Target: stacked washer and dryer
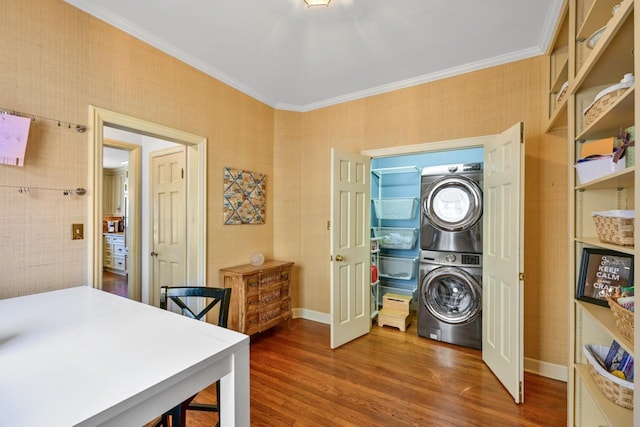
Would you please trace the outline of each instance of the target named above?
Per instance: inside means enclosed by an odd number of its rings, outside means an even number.
[[[418,294],[418,335],[453,344],[480,349],[482,345],[482,244],[483,171],[482,163],[468,163],[426,167],[422,169],[421,184],[420,256]]]

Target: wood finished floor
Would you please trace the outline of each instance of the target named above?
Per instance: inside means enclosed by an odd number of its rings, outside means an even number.
[[[106,271],[103,271],[103,290],[107,292],[121,296],[127,297],[128,293],[128,285],[127,276],[121,275]]]
[[[566,383],[525,373],[525,403],[517,405],[482,361],[480,351],[437,342],[417,336],[415,320],[405,333],[391,327],[380,328],[374,324],[371,333],[335,350],[329,349],[329,326],[297,318],[288,329],[286,322],[251,339],[250,407],[251,426],[358,426],[479,426],[566,426]],[[196,413],[188,414],[187,423],[189,427],[214,426],[217,414]],[[215,401],[215,389],[210,387],[199,394],[196,401]]]

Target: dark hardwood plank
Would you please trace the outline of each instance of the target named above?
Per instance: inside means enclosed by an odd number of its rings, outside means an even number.
[[[289,329],[285,323],[273,329],[253,337],[251,341],[251,426],[492,426],[566,426],[566,384],[531,374],[525,374],[525,403],[517,405],[482,361],[480,351],[436,342],[417,336],[415,320],[405,333],[391,327],[380,328],[374,324],[371,333],[335,350],[329,349],[329,326],[296,318]],[[187,426],[194,427],[213,425],[216,414],[189,413]],[[215,400],[214,388],[210,387],[199,394],[197,400],[208,401]]]
[[[128,280],[126,275],[122,275],[111,272],[105,271],[103,273],[103,291],[107,292],[124,297],[128,297]]]

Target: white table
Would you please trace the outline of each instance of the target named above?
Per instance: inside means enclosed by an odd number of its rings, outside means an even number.
[[[13,427],[64,426],[141,426],[219,379],[221,383],[221,426],[249,427],[249,336],[87,287],[77,287],[68,289],[0,300],[0,424]]]

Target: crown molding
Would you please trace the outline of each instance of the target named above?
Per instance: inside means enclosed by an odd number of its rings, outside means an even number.
[[[439,80],[512,62],[540,55],[544,53],[541,47],[537,46],[515,52],[486,59],[413,78],[356,92],[309,104],[303,106],[299,106],[281,103],[276,104],[275,109],[299,112],[306,112],[351,101],[381,94]]]
[[[167,42],[158,38],[119,16],[112,13],[85,0],[65,0],[70,4],[150,45],[229,86],[257,100],[278,110],[297,112],[307,112],[343,103],[439,80],[524,59],[543,54],[551,40],[562,6],[562,0],[557,0],[549,11],[543,33],[537,46],[486,59],[436,72],[351,93],[303,105],[288,104],[269,99],[262,94],[250,87],[233,79],[218,69],[209,65]]]

